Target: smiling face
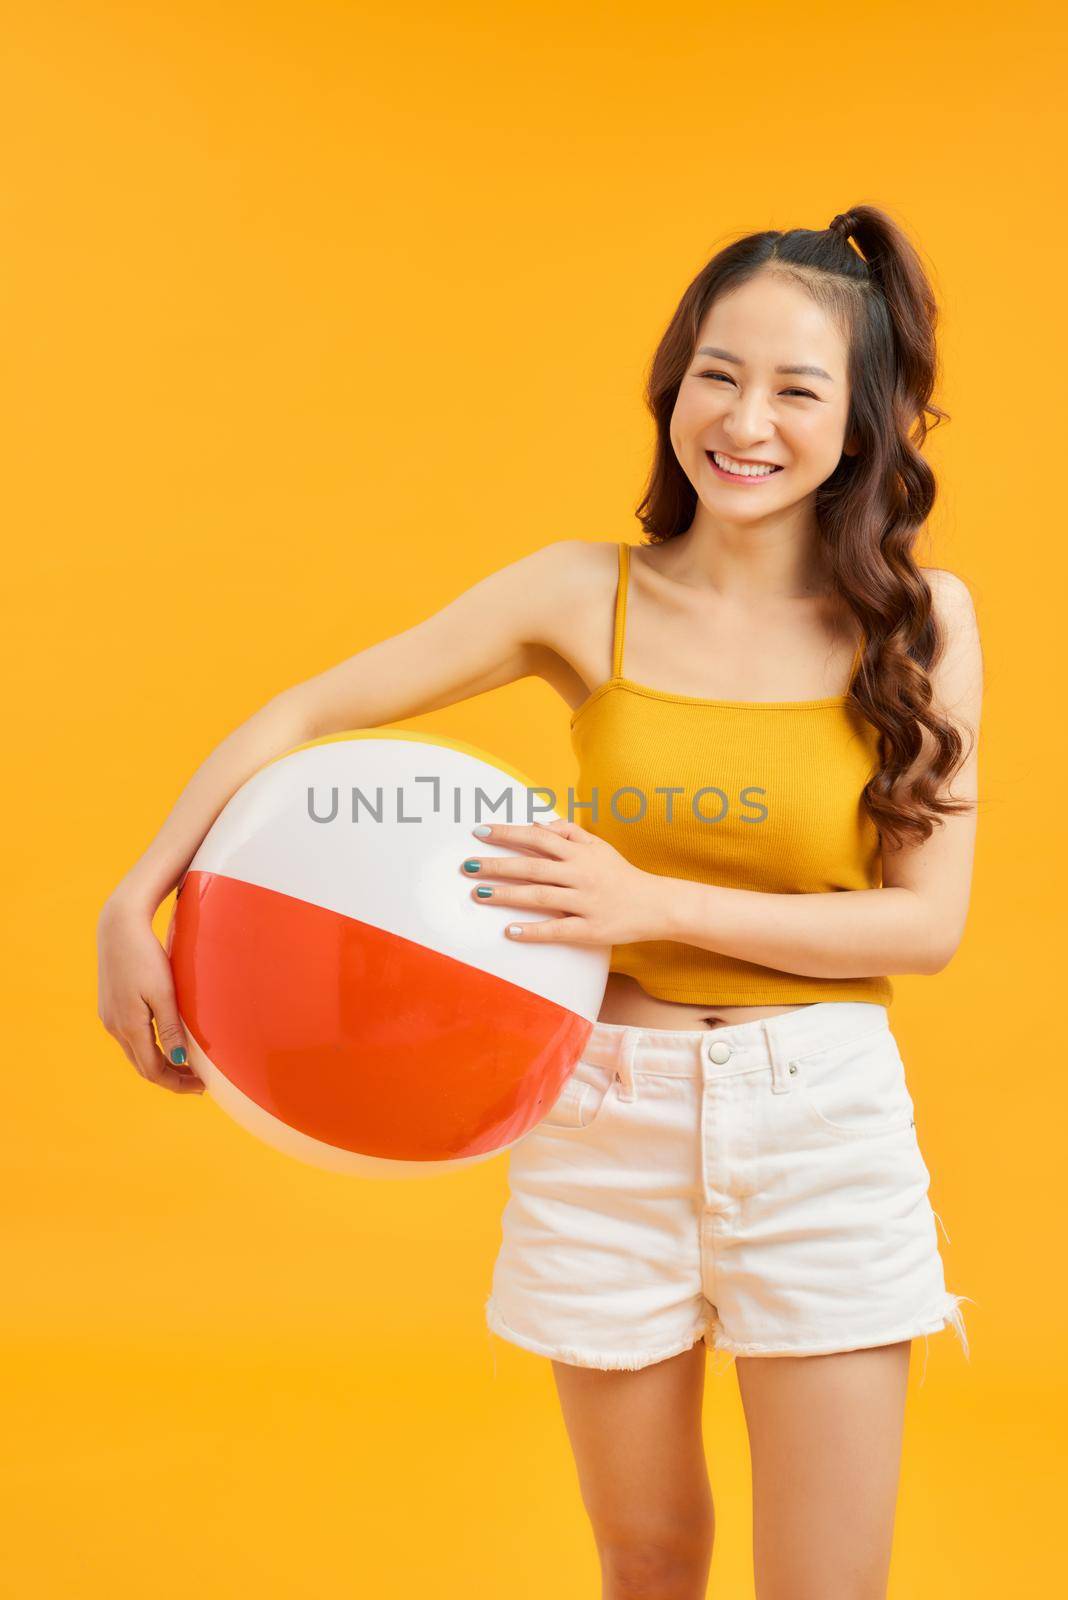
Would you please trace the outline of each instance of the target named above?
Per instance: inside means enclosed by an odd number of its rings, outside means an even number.
[[[670,425],[670,437],[679,461],[705,509],[719,522],[753,522],[797,507],[833,473],[843,453],[856,448],[845,440],[849,406],[848,350],[844,333],[803,289],[765,270],[713,304],[700,327],[695,353],[680,386]],[[769,463],[780,469],[762,476],[735,476],[717,467],[711,452],[734,458],[735,462]]]

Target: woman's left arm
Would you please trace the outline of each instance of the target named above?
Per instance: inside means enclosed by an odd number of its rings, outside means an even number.
[[[968,756],[941,795],[970,802],[972,810],[940,819],[925,842],[884,851],[882,888],[827,893],[781,894],[732,889],[675,879],[658,879],[663,888],[649,897],[656,910],[647,938],[677,940],[781,971],[826,978],[938,972],[948,964],[963,937],[969,903],[976,833],[978,742],[983,680],[981,647],[973,602],[967,586],[951,572],[928,570],[935,610],[946,636],[946,650],[930,674],[934,704],[959,727]]]
[[[645,872],[626,860],[615,847],[574,823],[562,820],[528,826],[494,825],[475,830],[495,845],[529,850],[528,856],[471,858],[463,868],[493,882],[471,892],[485,903],[560,914],[536,920],[508,923],[505,934],[528,943],[565,942],[602,946],[657,940],[678,941],[780,971],[825,979],[937,972],[947,965],[963,936],[969,900],[976,829],[977,753],[982,687],[982,657],[974,608],[968,588],[952,573],[929,571],[934,609],[947,638],[942,658],[930,671],[933,703],[960,729],[967,756],[941,796],[971,803],[968,812],[939,818],[926,842],[883,852],[883,886],[874,889],[811,893],[773,893],[735,889]],[[931,738],[924,730],[924,754]]]

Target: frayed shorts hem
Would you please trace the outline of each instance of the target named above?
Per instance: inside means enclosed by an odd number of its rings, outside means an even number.
[[[711,1318],[684,1339],[659,1349],[634,1353],[607,1354],[584,1347],[552,1346],[518,1332],[504,1320],[491,1294],[485,1306],[486,1323],[490,1331],[510,1342],[533,1353],[568,1364],[601,1370],[637,1370],[682,1353],[703,1339],[710,1350],[733,1356],[758,1357],[798,1357],[840,1353],[883,1346],[929,1335],[952,1326],[967,1360],[970,1354],[960,1303],[972,1297],[949,1294],[943,1307],[933,1318],[911,1323],[860,1341],[843,1343],[841,1338],[821,1343],[790,1346],[757,1342],[733,1342],[718,1336],[718,1324]]]
[[[918,1337],[926,1337],[952,1325],[967,1359],[970,1355],[959,1302],[971,1297],[950,1295],[944,1308],[933,1317],[918,1323],[914,1321],[878,1335],[854,1342],[843,1342],[841,1338],[820,1344],[788,1345],[753,1342],[733,1342],[715,1337],[713,1348],[737,1355],[750,1356],[803,1356],[839,1353],[882,1346]]]
[[[536,1354],[568,1364],[603,1370],[637,1370],[682,1353],[701,1340],[712,1325],[711,1320],[683,1340],[661,1348],[637,1353],[607,1354],[582,1347],[554,1347],[520,1333],[504,1320],[491,1297],[486,1306],[486,1322],[489,1329],[507,1341]]]

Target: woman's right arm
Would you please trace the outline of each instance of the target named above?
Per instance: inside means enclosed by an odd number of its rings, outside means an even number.
[[[585,686],[544,641],[559,626],[561,602],[573,583],[577,541],[556,541],[488,575],[434,614],[405,631],[364,648],[340,664],[279,693],[230,733],[192,775],[151,844],[112,890],[98,917],[98,1017],[143,1077],[177,1092],[200,1092],[204,1087],[189,1069],[177,1070],[166,1058],[188,1047],[177,1011],[169,959],[150,926],[154,912],[181,879],[211,825],[237,790],[270,760],[306,742],[340,731],[377,727],[436,710],[530,675],[543,676],[566,695],[572,687],[579,695]]]

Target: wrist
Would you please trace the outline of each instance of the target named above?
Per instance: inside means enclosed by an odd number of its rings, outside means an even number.
[[[144,918],[151,920],[166,895],[161,896],[133,883],[124,882],[115,888],[103,904],[99,916],[100,923]]]
[[[699,903],[700,897],[708,895],[710,886],[687,879],[664,879],[665,892],[662,897],[660,938],[683,943],[693,943],[693,929],[700,925]]]
[[[689,886],[685,881],[644,871],[645,931],[641,937],[651,941],[670,941],[684,939],[682,903],[685,899],[685,891]]]

